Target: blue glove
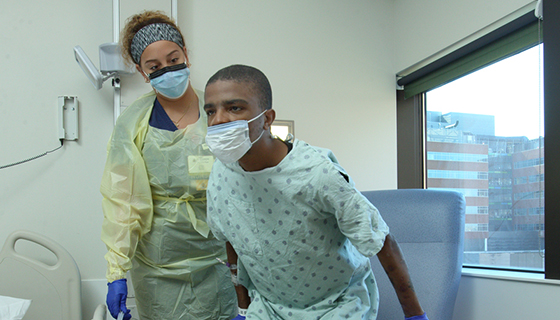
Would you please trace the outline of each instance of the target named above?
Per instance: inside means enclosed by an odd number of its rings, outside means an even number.
[[[429,320],[425,312],[423,315],[420,315],[407,318],[405,316],[405,320]]]
[[[124,315],[124,320],[128,320],[131,319],[130,310],[126,308],[127,288],[126,279],[120,279],[112,282],[108,284],[108,290],[106,302],[109,311],[113,318],[117,319],[119,312],[123,311]]]
[[[238,311],[239,309],[239,314],[234,318],[231,320],[244,320],[246,319],[247,309],[241,308],[239,306]]]

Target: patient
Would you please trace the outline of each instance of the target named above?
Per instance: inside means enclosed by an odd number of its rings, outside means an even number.
[[[405,261],[397,243],[376,208],[362,196],[330,150],[312,146],[300,140],[284,141],[270,135],[270,127],[275,118],[270,83],[262,72],[250,66],[234,65],[222,69],[212,76],[206,85],[204,109],[208,117],[207,144],[218,160],[214,164],[207,189],[208,223],[215,236],[228,242],[228,257],[238,292],[245,292],[245,299],[239,299],[240,307],[246,307],[247,319],[376,319],[378,306],[378,291],[368,257],[377,255],[396,291],[406,319],[427,319],[414,291]]]

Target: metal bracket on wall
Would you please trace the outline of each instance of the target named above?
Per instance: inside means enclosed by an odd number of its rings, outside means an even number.
[[[78,100],[77,96],[58,96],[58,108],[59,126],[58,130],[59,134],[59,139],[72,140],[78,140]]]

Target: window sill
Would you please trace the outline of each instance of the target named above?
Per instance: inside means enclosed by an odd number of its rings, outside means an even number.
[[[544,274],[540,273],[536,273],[517,271],[492,270],[488,269],[480,269],[476,268],[462,267],[462,276],[481,278],[486,278],[500,280],[516,281],[546,284],[556,285],[560,285],[560,280],[545,279]]]

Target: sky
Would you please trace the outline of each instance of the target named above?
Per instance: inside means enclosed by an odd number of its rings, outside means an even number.
[[[495,115],[495,136],[525,136],[530,139],[534,139],[544,135],[542,84],[542,56],[542,45],[532,48],[454,81],[427,93],[427,111],[456,112],[489,115]]]

